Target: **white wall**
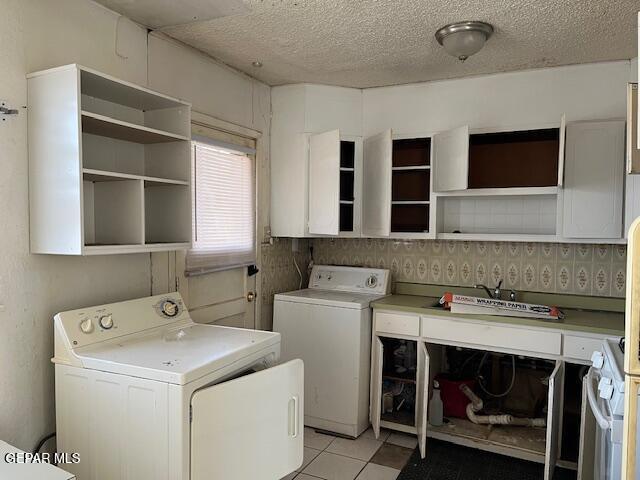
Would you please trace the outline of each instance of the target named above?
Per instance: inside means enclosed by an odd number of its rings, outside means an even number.
[[[0,178],[0,201],[4,233],[0,237],[0,303],[5,307],[0,314],[0,438],[29,451],[41,436],[55,430],[53,368],[50,359],[53,353],[52,316],[58,311],[148,295],[151,289],[150,256],[146,254],[80,258],[29,254],[26,112],[22,107],[19,115],[0,123],[0,162],[3,174]],[[147,33],[145,29],[87,0],[3,0],[0,21],[0,99],[19,107],[26,105],[26,73],[54,66],[76,62],[138,84],[147,84]],[[172,56],[150,66],[151,86],[193,100],[196,109],[248,127],[268,128],[269,88],[210,61],[203,68],[203,55],[195,63],[193,50],[174,45]],[[159,80],[169,78],[176,84],[164,84]],[[185,78],[193,80],[183,90]],[[177,72],[171,78],[166,72]]]
[[[192,102],[193,111],[224,120],[233,124],[252,129],[262,134],[258,142],[257,170],[259,187],[258,196],[258,239],[269,224],[269,156],[271,113],[271,88],[264,84],[225,66],[196,50],[189,48],[162,34],[151,33],[149,37],[148,49],[149,87]]]
[[[395,133],[407,134],[434,133],[467,124],[472,128],[510,128],[525,127],[559,122],[562,114],[566,114],[567,121],[587,119],[626,118],[626,84],[631,78],[630,61],[615,62],[562,67],[399,86],[364,89],[363,102],[364,136],[373,135],[391,127]]]

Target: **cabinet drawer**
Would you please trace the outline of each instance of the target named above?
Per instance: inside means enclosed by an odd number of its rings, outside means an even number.
[[[375,331],[380,332],[412,336],[419,336],[419,328],[420,320],[418,316],[407,315],[391,313],[375,312]]]
[[[497,325],[466,322],[462,321],[428,317],[422,317],[421,336],[429,339],[478,345],[484,348],[489,347],[503,348],[558,355],[561,353],[561,341],[562,337],[559,332],[551,332],[514,328]]]
[[[593,352],[597,350],[600,351],[602,348],[603,338],[582,337],[569,335],[564,335],[563,340],[563,356],[566,357],[585,360],[589,361]]]

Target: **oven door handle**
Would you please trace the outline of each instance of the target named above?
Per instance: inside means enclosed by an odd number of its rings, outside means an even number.
[[[593,367],[590,367],[585,378],[587,395],[590,406],[598,425],[604,430],[609,430],[611,427],[611,421],[610,417],[604,414],[598,405],[597,397],[594,388],[594,380]]]

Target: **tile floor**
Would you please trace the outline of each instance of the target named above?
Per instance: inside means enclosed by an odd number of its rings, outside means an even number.
[[[313,429],[305,427],[304,436],[304,461],[299,470],[283,478],[287,480],[395,480],[417,446],[417,437],[382,430],[379,440],[375,438],[373,432],[370,428],[355,440],[346,439],[318,433]]]

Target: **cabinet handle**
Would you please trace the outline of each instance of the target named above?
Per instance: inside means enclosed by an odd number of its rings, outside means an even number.
[[[288,404],[289,412],[289,436],[293,438],[297,437],[299,433],[299,402],[297,396],[293,396],[289,401],[289,406]]]

